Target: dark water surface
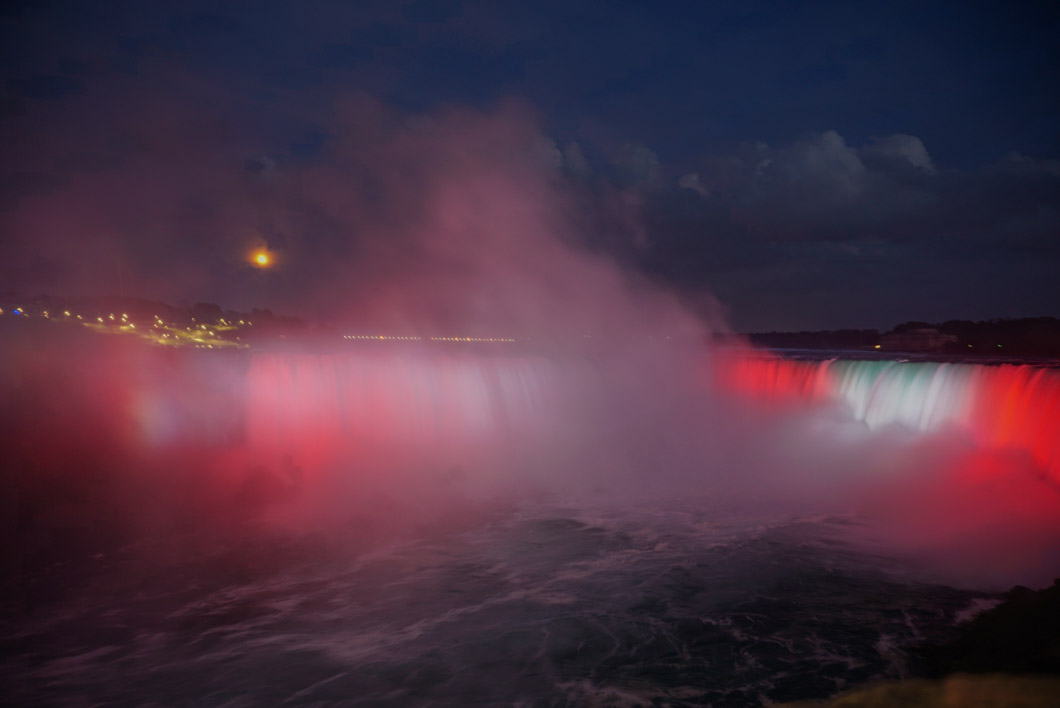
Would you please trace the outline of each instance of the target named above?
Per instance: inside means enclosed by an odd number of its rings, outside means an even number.
[[[985,594],[917,582],[899,562],[859,549],[847,540],[859,524],[841,517],[761,520],[688,502],[580,509],[542,502],[526,503],[455,531],[425,533],[361,548],[337,535],[255,534],[146,540],[116,552],[53,565],[7,589],[0,640],[1,678],[8,705],[97,705],[692,705],[737,706],[824,696],[869,679],[902,677],[915,668],[904,652],[912,643],[951,635],[956,615]]]

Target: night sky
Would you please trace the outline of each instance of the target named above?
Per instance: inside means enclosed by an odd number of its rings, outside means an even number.
[[[558,272],[580,272],[540,241],[542,232],[593,259],[613,259],[625,269],[723,313],[739,331],[891,326],[902,321],[1060,315],[1060,21],[1048,3],[778,2],[298,2],[240,1],[4,2],[0,18],[0,291],[60,294],[116,293],[245,308],[261,306],[333,322],[472,318],[489,297],[489,322],[519,308]],[[274,269],[255,269],[246,256],[260,246],[276,256]]]

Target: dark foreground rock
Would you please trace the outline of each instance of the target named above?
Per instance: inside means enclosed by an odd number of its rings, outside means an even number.
[[[957,637],[944,643],[920,645],[911,652],[918,673],[925,677],[866,685],[822,701],[801,702],[789,705],[804,708],[869,708],[894,706],[964,708],[1000,708],[1014,706],[1025,708],[1049,708],[1060,705],[1060,583],[1059,579],[1051,587],[1037,591],[1018,586],[1005,593],[1003,602],[962,626]]]
[[[1018,676],[990,674],[986,675],[956,675],[940,680],[916,679],[881,683],[864,687],[821,701],[811,701],[787,704],[791,708],[892,708],[896,706],[909,708],[1055,708],[1060,691],[1060,678],[1048,676]]]
[[[1060,579],[1050,587],[1037,591],[1018,586],[1008,591],[1002,604],[979,615],[963,627],[958,637],[944,644],[920,646],[916,652],[922,660],[921,674],[929,678],[938,678],[955,673],[1060,674]]]

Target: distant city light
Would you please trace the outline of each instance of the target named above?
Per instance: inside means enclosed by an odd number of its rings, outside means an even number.
[[[197,321],[195,317],[187,317],[193,324],[182,326],[181,322],[166,322],[157,314],[140,322],[127,312],[97,313],[94,323],[92,315],[84,316],[68,310],[57,310],[55,314],[71,319],[82,320],[84,325],[112,332],[122,332],[170,346],[187,346],[200,349],[249,348],[236,333],[241,328],[254,326],[252,321],[243,319],[237,320],[220,317],[213,326]],[[433,336],[385,334],[342,334],[342,339],[385,342],[510,343],[522,341],[513,337]],[[26,318],[31,317],[31,312],[19,307],[0,309],[0,315],[17,315]],[[275,264],[270,255],[262,251],[251,256],[252,263],[258,254],[264,256],[267,263]],[[47,319],[53,315],[49,310],[31,310]],[[280,339],[286,339],[285,335],[279,334]]]
[[[377,335],[343,335],[343,339],[350,340],[400,341],[422,341],[423,337],[417,336]],[[429,337],[429,341],[464,342],[515,342],[516,338],[480,337]]]
[[[250,260],[253,265],[259,268],[269,268],[272,264],[273,258],[271,254],[264,249],[258,249],[251,253]]]

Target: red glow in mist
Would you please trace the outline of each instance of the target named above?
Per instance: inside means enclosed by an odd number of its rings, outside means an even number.
[[[1026,453],[1054,481],[1060,483],[1060,376],[1053,370],[1027,365],[955,365],[968,375],[943,379],[939,385],[966,387],[959,400],[967,401],[965,408],[943,411],[947,424],[960,428],[982,448],[1017,450]],[[744,393],[763,400],[782,401],[842,401],[845,394],[832,362],[794,361],[768,355],[720,357],[715,365],[716,382],[721,389]],[[881,390],[885,385],[884,374],[900,379],[901,367],[938,366],[933,364],[901,363],[882,373],[868,392],[868,399],[857,402],[868,408],[886,402]],[[937,405],[938,389],[910,387],[904,394],[904,406]]]

